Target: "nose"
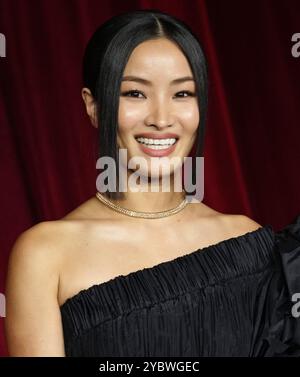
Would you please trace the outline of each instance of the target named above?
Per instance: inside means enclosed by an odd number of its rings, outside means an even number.
[[[170,111],[169,107],[165,101],[161,99],[162,100],[155,101],[152,105],[147,116],[146,115],[145,123],[149,126],[154,126],[159,129],[163,129],[163,128],[172,126],[174,122],[173,116]]]

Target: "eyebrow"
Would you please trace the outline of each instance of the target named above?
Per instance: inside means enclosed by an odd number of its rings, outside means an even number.
[[[132,81],[137,82],[150,86],[152,85],[151,81],[145,79],[140,77],[129,75],[131,76],[125,76],[122,78],[122,82],[125,81]],[[171,85],[173,85],[188,81],[195,81],[193,77],[187,76],[179,78],[178,78],[171,81]]]

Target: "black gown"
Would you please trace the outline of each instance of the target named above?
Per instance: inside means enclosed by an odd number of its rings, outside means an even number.
[[[269,224],[240,236],[228,239],[166,262],[113,278],[107,282],[91,286],[68,299],[60,308],[62,318],[66,356],[123,357],[162,357],[239,356],[253,357],[286,356],[300,356],[300,296],[300,257],[300,214],[295,221],[276,233]]]

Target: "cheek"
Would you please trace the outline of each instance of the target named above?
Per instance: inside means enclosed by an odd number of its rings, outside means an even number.
[[[181,121],[184,126],[186,132],[193,134],[197,129],[199,124],[199,112],[198,107],[194,106],[190,107],[187,107],[181,111],[180,116]]]
[[[141,120],[144,113],[145,112],[141,110],[139,106],[133,104],[122,102],[124,101],[120,100],[119,109],[118,122],[120,129],[127,129],[132,127],[130,126],[134,126],[137,122]]]

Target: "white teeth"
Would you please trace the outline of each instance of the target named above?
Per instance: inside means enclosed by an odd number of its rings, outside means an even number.
[[[138,142],[145,144],[149,146],[151,145],[160,146],[168,146],[175,144],[176,140],[175,138],[165,139],[149,139],[141,137],[140,137],[136,139]],[[164,148],[152,148],[155,149],[166,149]]]
[[[144,144],[147,145],[147,148],[157,150],[163,149],[167,149],[170,148],[171,145],[156,145]]]

